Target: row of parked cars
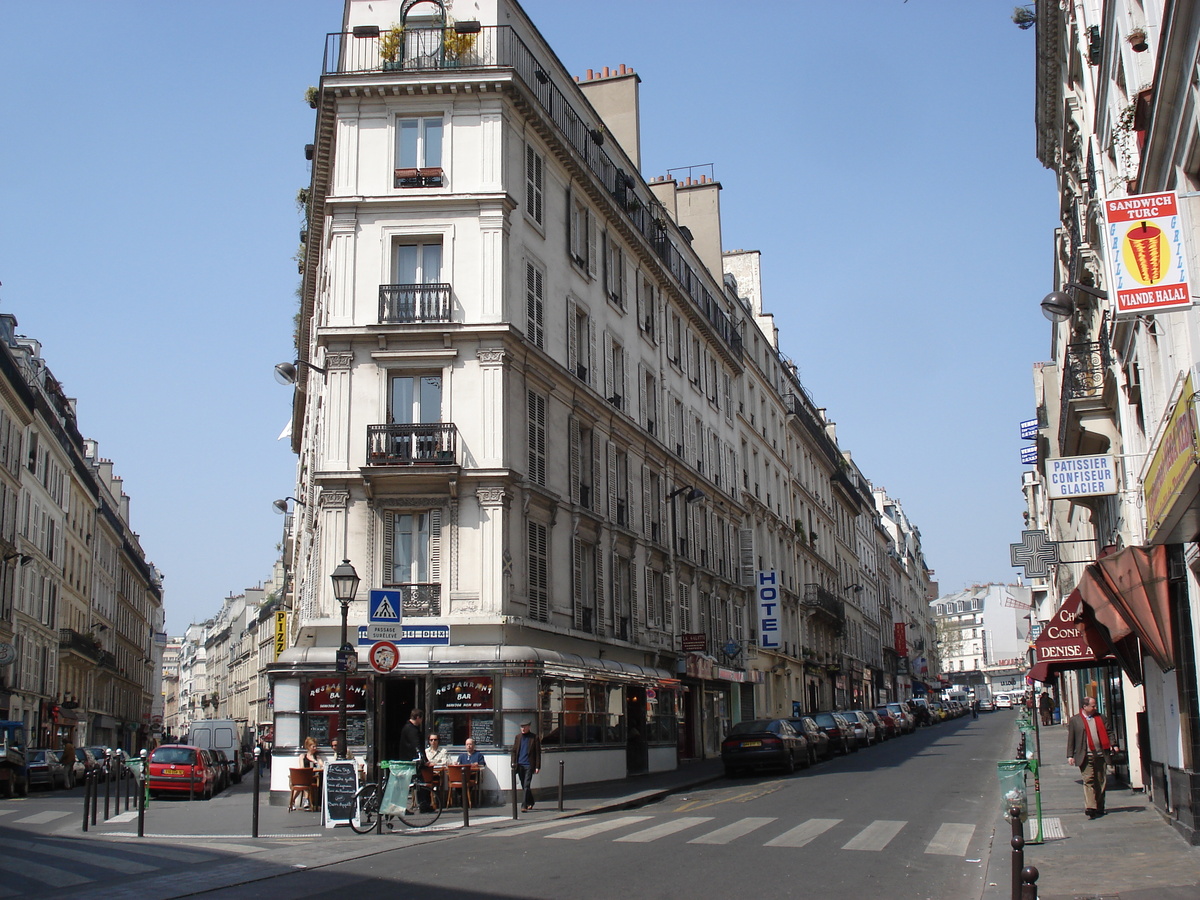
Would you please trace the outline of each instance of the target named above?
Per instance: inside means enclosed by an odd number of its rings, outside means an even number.
[[[940,713],[930,709],[925,711],[909,702],[896,702],[869,709],[827,711],[787,718],[747,720],[734,725],[722,744],[722,758],[727,776],[735,776],[745,770],[770,767],[780,768],[789,773],[835,755],[847,755],[860,749],[915,731],[923,719],[940,720]]]
[[[59,787],[69,789],[82,782],[89,772],[104,770],[107,748],[97,746],[76,748],[74,762],[70,765],[64,764],[62,750],[36,748],[28,750],[27,761],[29,783],[31,787],[44,787],[51,790]]]
[[[185,745],[161,745],[151,752],[149,759],[149,789],[151,796],[168,792],[181,792],[208,800],[234,783],[239,783],[248,764],[245,759],[232,760],[225,750],[211,750]],[[116,777],[120,763],[117,758],[108,758],[108,748],[96,746],[75,749],[75,762],[69,766],[63,763],[62,750],[34,749],[28,751],[27,761],[30,787],[37,787],[69,789],[82,782],[89,772],[107,773],[110,779]],[[112,759],[106,767],[105,759]]]

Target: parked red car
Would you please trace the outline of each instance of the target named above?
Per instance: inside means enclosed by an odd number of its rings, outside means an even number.
[[[182,793],[209,800],[216,791],[218,775],[207,754],[198,747],[187,745],[161,745],[153,751],[149,759],[148,788],[151,796],[164,792]]]

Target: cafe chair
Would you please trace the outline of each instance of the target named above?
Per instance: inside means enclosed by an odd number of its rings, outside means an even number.
[[[309,810],[316,810],[318,802],[318,791],[317,770],[309,768],[289,768],[289,785],[291,792],[288,809],[290,813],[295,807],[298,798],[301,802],[301,809],[303,809],[303,801],[307,798]]]
[[[447,767],[448,779],[449,801],[452,806],[456,790],[463,798],[462,802],[469,808],[476,806],[478,802],[479,774],[477,767],[460,764],[452,764]],[[476,794],[473,801],[471,793]]]

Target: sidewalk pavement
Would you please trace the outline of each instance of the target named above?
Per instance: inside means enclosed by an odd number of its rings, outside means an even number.
[[[1110,778],[1105,816],[1090,821],[1085,815],[1082,781],[1079,769],[1066,763],[1066,726],[1041,727],[1039,774],[1044,843],[1025,845],[1024,864],[1038,868],[1038,900],[1194,900],[1200,896],[1200,848],[1191,846],[1159,813],[1145,793],[1118,786]],[[983,900],[1008,900],[1011,896],[1012,872],[1011,825],[1002,818],[997,782],[997,822]],[[1036,837],[1034,778],[1028,777],[1030,819],[1025,828],[1026,840]],[[1019,738],[1014,732],[1013,751]]]

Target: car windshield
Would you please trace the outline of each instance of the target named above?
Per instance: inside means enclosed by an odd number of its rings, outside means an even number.
[[[42,765],[46,764],[46,751],[42,750],[35,750],[30,752],[29,760],[29,764],[36,765]]]
[[[813,718],[819,725],[828,728],[835,728],[839,726],[839,724],[832,714],[826,713],[817,713]]]
[[[778,726],[771,728],[775,723],[769,720],[749,720],[738,723],[732,727],[729,733],[731,735],[754,733],[759,733],[767,731],[778,731]]]
[[[879,716],[890,716],[890,712],[885,708],[880,708],[882,709],[875,710],[875,714]]]
[[[160,747],[155,750],[151,758],[151,762],[167,764],[181,764],[192,765],[194,758],[194,751],[188,748],[176,747]]]

